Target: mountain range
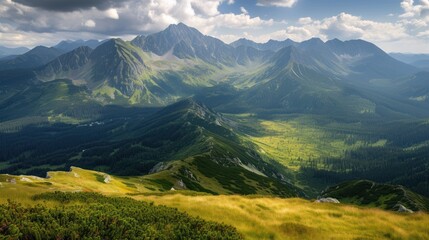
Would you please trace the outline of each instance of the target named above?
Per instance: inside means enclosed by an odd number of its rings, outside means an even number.
[[[343,41],[336,39],[325,42],[316,38],[299,43],[290,40],[280,41],[270,41],[260,45],[249,40],[241,39],[228,45],[215,38],[204,35],[197,30],[181,23],[169,27],[163,31],[145,36],[139,36],[129,42],[118,39],[107,40],[102,42],[94,41],[63,42],[52,48],[37,47],[26,53],[11,60],[1,62],[0,69],[9,70],[26,68],[32,69],[35,74],[34,81],[43,82],[59,79],[70,79],[74,84],[84,85],[91,91],[91,95],[103,104],[110,103],[129,104],[143,106],[163,106],[173,103],[179,99],[198,94],[206,88],[214,87],[226,84],[238,90],[237,98],[229,104],[230,111],[235,111],[233,104],[253,109],[269,108],[285,112],[319,113],[328,109],[355,115],[368,114],[379,114],[378,108],[388,108],[389,115],[412,115],[413,110],[427,103],[427,101],[416,101],[408,96],[392,97],[384,90],[387,86],[395,91],[399,90],[398,82],[406,78],[411,78],[421,70],[397,60],[391,57],[375,45],[361,40]]]
[[[0,60],[0,138],[4,143],[0,152],[0,173],[45,175],[48,170],[62,170],[76,166],[123,176],[145,175],[168,191],[171,187],[214,194],[260,194],[284,196],[314,196],[322,186],[315,179],[321,178],[328,183],[336,184],[353,176],[365,176],[362,169],[368,169],[368,176],[375,178],[373,171],[385,167],[386,157],[373,154],[378,157],[369,164],[367,154],[377,149],[392,157],[395,164],[390,177],[381,180],[404,182],[413,190],[428,195],[424,155],[428,150],[427,138],[429,110],[428,72],[394,58],[372,43],[361,40],[342,41],[335,39],[324,42],[317,37],[299,43],[291,40],[256,43],[243,38],[228,45],[217,38],[204,35],[196,29],[179,23],[156,33],[138,36],[131,41],[117,39],[82,41],[64,41],[53,47],[38,46],[20,55]],[[416,161],[416,167],[408,170],[418,172],[422,177],[410,179],[409,174],[397,172],[410,158]],[[274,141],[284,129],[288,129],[284,136],[299,135],[286,140]],[[296,149],[306,157],[291,157]],[[337,152],[328,154],[324,147],[333,148]],[[332,141],[332,145],[323,145],[327,140]],[[351,162],[344,163],[346,156]],[[415,133],[412,138],[406,133]]]
[[[11,48],[0,46],[0,59],[7,57],[9,57],[23,54],[28,51],[31,50],[25,47]]]
[[[429,54],[418,54],[390,53],[390,56],[400,61],[404,62],[420,69],[428,71],[429,69]]]

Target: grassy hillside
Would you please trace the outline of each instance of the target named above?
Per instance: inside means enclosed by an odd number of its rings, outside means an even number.
[[[75,166],[97,170],[123,176],[144,175],[151,173],[156,174],[158,181],[162,181],[164,191],[174,187],[178,189],[187,189],[217,194],[272,194],[282,196],[300,196],[300,190],[292,185],[288,184],[281,168],[265,161],[259,154],[242,142],[238,136],[232,129],[234,123],[206,107],[192,100],[184,100],[155,113],[126,119],[108,119],[77,125],[34,126],[15,133],[0,134],[0,139],[6,139],[3,148],[9,150],[0,152],[3,165],[0,172],[4,173],[38,175],[43,176],[50,170],[62,170]],[[30,144],[27,139],[38,139]],[[52,134],[57,136],[54,140]]]
[[[371,209],[339,204],[323,204],[298,198],[287,199],[254,195],[252,196],[220,195],[216,196],[187,191],[173,191],[159,192],[148,189],[158,187],[156,181],[152,181],[152,186],[145,185],[151,180],[131,177],[122,178],[115,176],[110,176],[110,181],[104,182],[107,176],[103,173],[74,168],[69,172],[56,172],[50,173],[50,178],[46,179],[23,176],[0,175],[0,203],[6,203],[8,198],[25,205],[21,207],[15,207],[18,217],[11,219],[23,219],[26,224],[15,222],[16,227],[27,229],[38,224],[27,214],[32,211],[37,213],[43,212],[47,219],[58,219],[56,214],[60,211],[66,212],[62,215],[69,216],[73,211],[82,213],[78,219],[99,223],[88,213],[93,213],[97,216],[97,211],[102,211],[107,220],[114,215],[120,219],[126,216],[137,220],[143,218],[155,227],[149,234],[173,234],[178,233],[173,229],[185,228],[196,221],[200,221],[200,230],[208,234],[206,230],[211,228],[215,233],[218,229],[224,232],[223,238],[236,236],[233,228],[204,222],[192,218],[188,220],[189,224],[185,226],[176,226],[176,220],[167,228],[161,227],[167,219],[171,219],[175,214],[180,219],[185,219],[186,215],[164,207],[155,209],[150,206],[146,202],[153,202],[155,206],[162,205],[176,208],[194,217],[199,217],[206,220],[233,226],[246,239],[312,239],[319,237],[330,239],[425,239],[429,238],[429,232],[427,228],[429,221],[429,215],[424,213],[402,214],[375,209]],[[141,203],[125,199],[112,199],[90,194],[54,194],[54,190],[99,192],[111,196],[126,196],[145,201]],[[139,214],[135,207],[152,211],[159,211],[158,218],[149,218]],[[10,204],[0,206],[1,210],[11,213]],[[114,231],[120,231],[123,222],[119,220]],[[48,192],[52,193],[37,196],[35,200],[32,196]],[[36,204],[43,204],[36,208],[28,208]],[[199,232],[192,231],[193,236],[198,236]],[[54,208],[64,203],[66,207]],[[129,227],[134,228],[134,219]],[[107,228],[100,228],[102,234]],[[74,223],[72,230],[78,229]],[[71,225],[74,220],[68,220]],[[56,225],[47,225],[46,228]],[[85,204],[81,204],[84,198]],[[108,205],[110,210],[105,209]]]
[[[336,198],[343,202],[360,205],[363,206],[376,207],[389,210],[397,210],[399,204],[405,206],[405,207],[414,211],[429,211],[429,199],[410,191],[402,186],[397,185],[381,184],[365,180],[356,180],[354,181],[345,182],[335,186],[330,187],[321,194],[325,197],[331,197]]]
[[[17,92],[13,95],[3,101],[0,101],[0,110],[2,113],[0,117],[0,121],[18,121],[22,118],[37,117],[49,117],[52,121],[61,120],[63,122],[76,123],[80,121],[91,119],[98,116],[101,107],[94,99],[90,97],[87,88],[75,86],[68,80],[63,79],[31,86]]]
[[[157,204],[175,207],[188,213],[193,216],[199,216],[204,219],[221,222],[235,226],[246,239],[312,239],[316,238],[337,239],[427,239],[429,235],[427,227],[429,223],[429,215],[422,213],[410,215],[405,215],[374,209],[368,209],[338,204],[323,204],[301,199],[285,199],[265,197],[219,196],[198,196],[168,195],[166,196],[155,196],[137,197],[137,199],[144,199],[153,201]]]
[[[10,202],[0,206],[0,238],[11,239],[173,239],[217,239],[221,238],[228,239],[242,239],[241,235],[232,227],[217,223],[205,221],[199,218],[191,217],[187,214],[165,206],[155,206],[147,202],[137,201],[127,198],[109,198],[95,193],[65,193],[57,192],[43,194],[34,196],[33,203],[38,205],[29,207]]]

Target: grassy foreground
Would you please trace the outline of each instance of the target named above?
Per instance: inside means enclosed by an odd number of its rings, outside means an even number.
[[[176,194],[174,195],[135,197],[139,199],[151,200],[156,204],[174,207],[186,212],[192,216],[199,216],[204,219],[228,224],[237,228],[239,232],[243,234],[246,239],[332,239],[429,239],[429,214],[419,213],[408,215],[385,211],[377,209],[362,208],[340,204],[323,204],[301,199],[287,199],[263,197],[228,196],[188,196]]]
[[[106,176],[101,173],[77,168],[70,172],[52,172],[49,179],[22,176],[0,175],[0,204],[6,203],[8,199],[24,204],[23,206],[34,206],[40,202],[32,199],[32,195],[61,190],[72,192],[98,192],[108,196],[128,196],[138,200],[149,201],[157,205],[163,205],[175,208],[192,216],[198,216],[203,219],[234,226],[245,239],[311,239],[316,238],[339,239],[429,239],[429,215],[425,213],[402,214],[370,208],[363,208],[350,205],[338,204],[322,204],[307,200],[294,198],[285,199],[281,198],[256,196],[218,195],[220,196],[203,195],[188,191],[152,191],[147,188],[145,179],[135,178],[120,178],[112,175],[106,184]],[[51,205],[47,201],[48,207],[56,207]]]
[[[225,235],[230,239],[242,239],[241,235],[233,227],[192,217],[187,214],[165,206],[155,206],[151,203],[143,201],[138,201],[128,198],[108,197],[95,193],[73,193],[56,192],[36,195],[32,198],[38,204],[33,207],[24,207],[13,202],[0,206],[0,239],[137,239],[223,239]],[[60,206],[51,206],[56,204]]]

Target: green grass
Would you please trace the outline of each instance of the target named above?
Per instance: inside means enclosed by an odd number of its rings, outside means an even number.
[[[266,197],[224,196],[188,196],[178,194],[174,195],[153,196],[138,196],[134,198],[150,200],[156,204],[174,207],[187,212],[193,216],[199,216],[205,219],[229,224],[235,227],[244,235],[245,239],[312,239],[316,238],[333,239],[428,239],[429,233],[427,226],[429,222],[429,215],[422,213],[408,215],[373,209],[362,208],[340,204],[321,204],[301,199],[286,199]]]
[[[7,203],[8,198],[25,205],[22,212],[31,211],[27,208],[43,202],[44,207],[32,211],[49,211],[60,204],[66,204],[65,211],[73,210],[74,206],[85,199],[84,207],[113,202],[114,210],[102,210],[109,214],[115,212],[117,208],[116,202],[126,209],[128,203],[139,207],[138,203],[106,198],[96,195],[95,200],[89,195],[63,195],[57,197],[51,192],[58,191],[73,192],[77,191],[102,193],[107,196],[128,196],[137,200],[152,201],[156,205],[163,205],[176,208],[192,216],[215,222],[233,226],[247,239],[312,239],[316,238],[339,239],[429,239],[429,232],[427,228],[429,221],[429,215],[424,213],[410,214],[402,214],[370,208],[365,208],[341,204],[319,204],[308,200],[293,198],[288,199],[257,195],[244,196],[230,195],[211,195],[188,190],[170,191],[153,191],[148,188],[161,189],[167,187],[165,183],[138,177],[125,177],[111,176],[112,180],[108,183],[98,181],[96,175],[104,175],[101,173],[77,168],[73,168],[71,172],[51,172],[48,179],[28,177],[31,181],[22,181],[23,176],[0,175],[0,203]],[[40,198],[35,202],[32,197],[37,194],[47,193],[51,193]],[[169,174],[165,171],[150,176],[162,178],[159,174]],[[9,181],[13,178],[17,180],[15,184]],[[84,219],[88,220],[87,215],[83,214]],[[179,165],[179,169],[184,166],[189,165]],[[97,198],[102,198],[99,203]],[[130,213],[132,218],[136,216]]]
[[[373,142],[366,141],[360,138],[360,134],[355,134],[355,132],[362,127],[357,124],[351,123],[347,124],[334,122],[324,125],[319,124],[316,120],[305,116],[294,116],[280,115],[271,120],[261,120],[254,118],[235,116],[243,124],[253,129],[253,131],[247,131],[243,138],[256,144],[259,148],[259,152],[266,155],[292,170],[299,170],[300,166],[309,160],[332,158],[339,158],[344,156],[346,151],[352,150],[365,146],[384,146],[387,141],[383,139]]]

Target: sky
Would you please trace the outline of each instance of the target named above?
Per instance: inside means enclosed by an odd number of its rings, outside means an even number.
[[[360,39],[372,42],[388,52],[421,53],[429,53],[429,0],[0,0],[0,46],[15,47],[23,46],[32,47],[39,45],[52,46],[63,40],[92,39],[104,39],[118,36],[129,41],[137,35],[146,35],[163,30],[169,25],[181,22],[196,28],[206,35],[210,35],[229,43],[240,38],[247,38],[257,42],[265,42],[270,39],[281,40],[289,38],[296,41],[302,41],[316,36],[325,41],[336,37],[341,40]]]

